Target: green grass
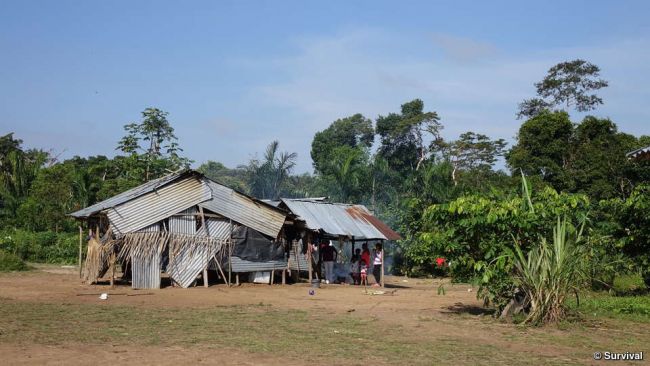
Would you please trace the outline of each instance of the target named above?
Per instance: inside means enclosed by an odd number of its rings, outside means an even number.
[[[650,295],[638,296],[613,296],[603,293],[591,293],[580,298],[580,307],[576,307],[575,302],[572,303],[573,308],[579,312],[595,318],[602,317],[622,319],[630,320],[639,322],[650,323]]]
[[[309,361],[352,364],[380,363],[425,365],[437,363],[473,364],[488,364],[518,362],[541,364],[559,363],[558,361],[539,355],[505,350],[493,345],[456,338],[442,334],[435,338],[423,336],[401,326],[381,324],[375,318],[363,319],[350,314],[337,315],[323,311],[319,312],[277,309],[267,305],[218,307],[195,309],[158,309],[100,304],[60,304],[24,302],[0,298],[0,314],[12,314],[0,317],[0,343],[27,343],[52,345],[70,343],[130,345],[179,345],[185,347],[229,347],[253,353],[263,353],[305,361],[306,354]]]

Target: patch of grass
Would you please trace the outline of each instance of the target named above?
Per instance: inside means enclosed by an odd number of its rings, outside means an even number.
[[[644,280],[642,276],[638,274],[631,274],[619,276],[614,279],[612,288],[616,295],[622,296],[631,295],[637,295],[646,292],[647,288],[645,284]]]
[[[517,362],[553,364],[558,362],[540,355],[522,353],[479,342],[472,342],[442,334],[434,338],[415,333],[399,325],[388,326],[376,320],[366,319],[351,315],[337,315],[325,312],[310,312],[298,310],[281,310],[268,305],[237,306],[194,309],[140,308],[102,303],[97,305],[37,303],[0,299],[0,313],[12,315],[0,317],[0,343],[63,344],[67,343],[149,345],[180,345],[184,347],[224,347],[240,349],[247,352],[272,354],[296,360],[334,364],[359,364],[378,363],[424,365],[442,363],[467,364],[488,364]]]
[[[25,262],[15,255],[7,252],[3,250],[0,250],[0,272],[23,271],[30,269]]]
[[[580,312],[596,318],[600,317],[617,318],[643,322],[650,322],[650,295],[640,296],[612,296],[602,293],[591,293],[581,298],[580,307],[577,307],[575,303],[572,304],[574,309]]]

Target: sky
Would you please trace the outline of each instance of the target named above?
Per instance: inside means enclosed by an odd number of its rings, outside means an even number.
[[[443,137],[452,139],[469,130],[512,142],[521,123],[515,117],[518,102],[534,95],[534,83],[542,79],[551,65],[580,57],[598,65],[611,86],[599,93],[606,103],[592,114],[613,119],[621,131],[637,135],[650,134],[650,2],[644,1],[324,1],[24,1],[0,0],[0,135],[12,132],[30,148],[42,148],[63,159],[75,156],[114,155],[117,142],[124,135],[123,124],[138,122],[145,107],[157,107],[167,112],[185,155],[199,164],[212,159],[233,168],[262,153],[271,140],[279,140],[281,149],[299,153],[295,173],[311,172],[310,144],[315,133],[328,127],[334,120],[359,113],[374,120],[377,116],[399,111],[400,105],[417,97],[423,100],[427,111],[437,111],[444,126]],[[583,116],[573,113],[576,122]]]

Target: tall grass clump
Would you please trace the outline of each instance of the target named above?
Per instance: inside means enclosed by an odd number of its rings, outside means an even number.
[[[566,217],[562,219],[558,217],[557,223],[553,229],[553,235],[551,243],[542,237],[538,245],[531,247],[525,255],[519,244],[515,243],[514,265],[516,286],[525,294],[524,307],[529,309],[528,313],[523,322],[530,324],[555,323],[564,319],[567,314],[567,298],[573,294],[577,295],[587,279],[583,249],[581,245],[582,230],[583,224],[578,231],[567,221]]]
[[[0,272],[23,271],[29,269],[26,263],[17,256],[11,253],[9,253],[3,250],[0,250]]]

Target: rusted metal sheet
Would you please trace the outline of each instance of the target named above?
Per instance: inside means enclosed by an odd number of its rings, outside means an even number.
[[[346,208],[346,211],[351,215],[349,216],[362,220],[364,220],[372,225],[384,235],[387,240],[400,240],[401,236],[387,225],[369,212],[365,206],[357,205]]]
[[[173,173],[157,179],[152,180],[132,189],[131,189],[83,209],[70,214],[70,216],[78,218],[85,218],[92,215],[113,207],[117,206],[148,193],[153,192],[157,189],[178,179],[190,176],[196,176],[201,174],[191,171],[183,171],[181,172]]]
[[[650,159],[650,146],[642,148],[630,152],[626,154],[627,158],[630,159],[637,159],[639,160]]]
[[[153,192],[150,192],[122,204],[118,206],[107,209],[107,214],[113,229],[120,233],[125,233],[134,232],[189,208],[211,198],[211,194],[210,190],[203,180],[198,179],[194,177],[188,177],[172,184],[167,185]]]
[[[286,216],[286,212],[263,202],[240,193],[219,184],[206,179],[207,184],[212,192],[212,198],[208,201],[201,203],[200,206],[260,232],[273,238],[276,238],[285,221]]]
[[[398,234],[393,231],[384,224],[378,219],[370,214],[366,207],[362,205],[353,205],[312,201],[293,199],[283,199],[282,202],[293,214],[297,215],[299,219],[305,221],[307,227],[312,230],[321,230],[332,236],[344,236],[356,239],[368,239],[395,240],[400,238]]]

